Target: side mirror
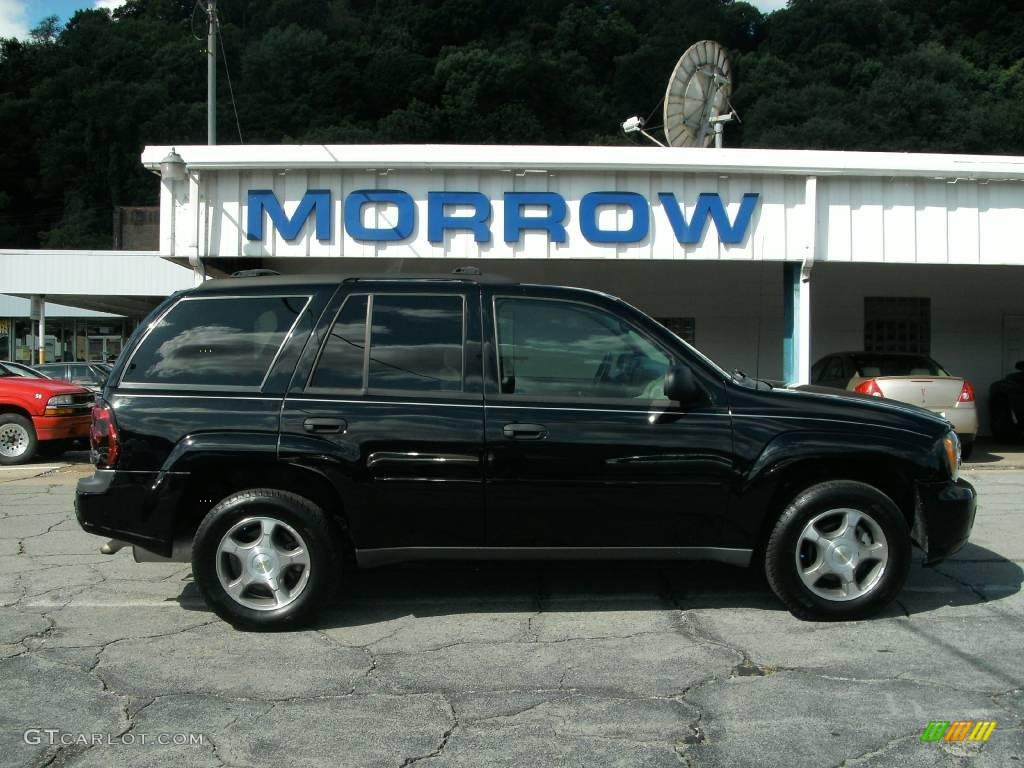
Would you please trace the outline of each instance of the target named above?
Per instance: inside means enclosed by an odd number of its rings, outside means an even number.
[[[687,365],[677,364],[670,368],[665,377],[664,392],[666,398],[684,405],[692,404],[702,398],[703,392],[698,385],[692,371]]]
[[[1024,360],[1016,362],[1015,366],[1016,370],[1020,371],[1024,371]]]

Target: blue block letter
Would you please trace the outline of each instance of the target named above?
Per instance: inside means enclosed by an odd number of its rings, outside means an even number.
[[[679,243],[685,245],[698,243],[703,235],[709,216],[714,221],[721,244],[731,245],[741,243],[745,236],[754,210],[758,204],[759,193],[744,193],[735,221],[731,224],[718,193],[700,193],[689,225],[673,193],[659,193],[659,197],[668,217],[673,230]]]
[[[345,229],[352,238],[358,240],[378,242],[403,240],[411,236],[415,223],[415,210],[412,198],[408,193],[396,190],[355,190],[346,197],[344,208]],[[397,222],[393,228],[368,228],[362,224],[362,210],[364,206],[372,203],[388,203],[396,205],[398,210]]]
[[[476,242],[490,242],[491,236],[488,224],[491,214],[491,206],[487,197],[480,192],[428,192],[428,240],[432,243],[440,243],[444,241],[444,231],[449,230],[472,230]],[[473,205],[474,213],[470,216],[460,216],[448,215],[444,207],[452,205]]]
[[[509,192],[504,194],[504,239],[506,243],[519,242],[522,230],[547,230],[551,242],[563,243],[567,240],[564,222],[567,212],[567,207],[563,196],[550,192]],[[547,205],[548,211],[546,216],[527,217],[522,215],[522,208],[526,205]]]
[[[648,235],[650,211],[646,199],[639,194],[631,192],[592,192],[583,196],[580,202],[579,214],[581,234],[589,241],[595,243],[634,243],[642,240]],[[632,224],[628,230],[601,230],[597,222],[597,208],[604,205],[629,206],[632,210]]]
[[[293,216],[289,220],[272,190],[249,190],[248,197],[247,239],[259,241],[264,239],[263,212],[267,212],[273,225],[285,240],[295,240],[311,214],[315,211],[315,235],[319,241],[331,240],[331,194],[329,190],[309,190],[302,198]]]

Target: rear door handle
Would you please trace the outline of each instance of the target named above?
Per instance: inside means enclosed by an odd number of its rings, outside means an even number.
[[[547,436],[547,430],[543,425],[524,423],[512,423],[504,425],[503,429],[503,433],[506,438],[514,439],[533,440],[541,439]]]
[[[304,420],[303,427],[307,432],[321,434],[339,433],[344,431],[347,427],[347,422],[343,419],[324,417],[311,417]]]

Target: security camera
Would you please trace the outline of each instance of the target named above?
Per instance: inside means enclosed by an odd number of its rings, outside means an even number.
[[[633,116],[624,121],[621,126],[624,133],[630,133],[642,131],[645,123],[644,119],[638,116]]]

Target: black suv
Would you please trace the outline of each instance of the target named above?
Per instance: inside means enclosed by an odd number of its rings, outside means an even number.
[[[947,422],[921,409],[865,396],[777,389],[739,373],[728,374],[657,322],[613,296],[587,290],[518,283],[459,273],[448,276],[250,277],[214,280],[169,298],[130,339],[94,408],[91,440],[96,473],[78,484],[75,510],[83,529],[135,545],[136,560],[191,559],[196,582],[213,611],[238,627],[259,628],[298,623],[326,600],[349,558],[362,567],[415,559],[655,558],[704,559],[763,567],[773,590],[797,616],[847,618],[873,612],[896,596],[909,572],[912,538],[934,564],[964,545],[974,522],[975,491],[959,477],[959,442]]]

